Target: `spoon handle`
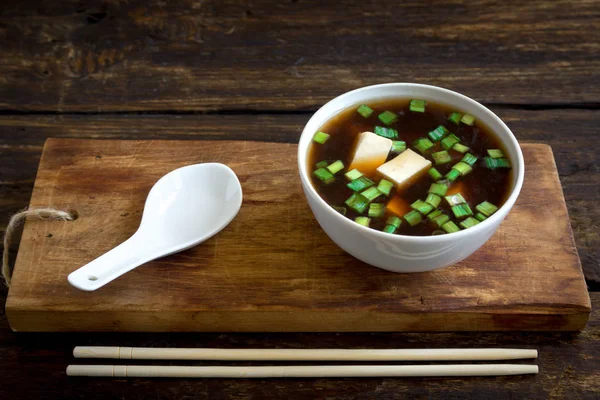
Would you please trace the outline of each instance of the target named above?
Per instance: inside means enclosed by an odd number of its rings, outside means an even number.
[[[71,285],[81,290],[88,291],[93,291],[103,286],[122,275],[144,263],[156,258],[152,249],[152,245],[142,238],[142,235],[136,233],[124,242],[87,264],[73,272],[68,276],[68,280]]]

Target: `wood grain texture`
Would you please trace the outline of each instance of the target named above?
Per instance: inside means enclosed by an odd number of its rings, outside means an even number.
[[[557,175],[548,145],[523,144],[527,175],[520,199],[495,236],[477,253],[454,267],[422,274],[396,274],[370,267],[344,253],[320,230],[303,197],[296,172],[296,145],[246,142],[172,141],[98,141],[53,139],[47,140],[31,201],[33,207],[51,204],[62,209],[75,209],[81,216],[74,222],[36,222],[26,223],[7,304],[7,315],[14,330],[23,331],[359,331],[549,330],[576,330],[584,326],[590,306]],[[225,162],[238,174],[244,191],[244,203],[238,217],[221,234],[188,251],[148,263],[95,292],[81,292],[67,284],[66,275],[128,238],[137,229],[148,190],[159,177],[180,166],[209,161]]]
[[[111,139],[244,140],[297,143],[302,128],[311,115],[263,115],[118,115],[0,116],[0,170],[4,173],[0,182],[0,215],[7,216],[25,207],[29,201],[44,141],[49,137]],[[600,143],[597,139],[600,132],[597,122],[600,118],[600,111],[586,110],[556,110],[548,111],[516,110],[512,108],[492,107],[493,111],[505,121],[520,141],[544,142],[552,146],[569,212],[578,250],[586,278],[591,287],[600,289],[600,237],[599,233],[600,208],[596,207],[600,177],[597,159],[600,152]],[[14,255],[18,247],[18,241],[11,250]]]
[[[597,104],[600,97],[600,1],[505,2],[471,1],[436,2],[342,1],[210,1],[186,0],[175,2],[158,0],[96,1],[63,0],[43,3],[33,0],[12,1],[0,5],[0,108],[7,110],[49,110],[59,112],[86,111],[90,112],[152,110],[196,111],[232,109],[277,110],[313,109],[344,91],[371,84],[387,82],[422,82],[450,88],[487,103],[535,104]]]
[[[486,102],[536,108],[548,104],[594,108],[598,107],[598,53],[599,1],[469,2],[454,0],[429,4],[422,2],[355,2],[262,1],[142,1],[59,0],[51,2],[7,0],[0,2],[0,111],[90,112],[85,115],[0,115],[0,214],[6,216],[28,205],[44,140],[50,136],[137,139],[240,139],[295,142],[308,115],[188,115],[93,115],[101,111],[165,110],[182,113],[198,110],[245,109],[312,110],[340,92],[360,85],[395,80],[407,80],[444,85]],[[89,334],[13,334],[10,329],[0,308],[0,390],[8,398],[91,398],[306,399],[395,399],[402,397],[433,399],[463,398],[596,399],[600,396],[600,293],[591,293],[594,312],[582,333],[463,333],[441,334],[361,333],[313,334]],[[74,344],[96,345],[341,348],[434,347],[527,347],[540,349],[538,377],[480,379],[300,379],[275,382],[239,380],[126,380],[68,379],[63,372]],[[558,109],[531,111],[490,105],[507,122],[521,140],[545,141],[553,147],[582,264],[591,290],[600,290],[599,189],[600,185],[598,111]],[[7,289],[1,286],[0,299],[6,300]]]
[[[593,311],[587,326],[582,332],[576,334],[568,332],[436,333],[216,333],[120,333],[116,334],[76,333],[11,333],[5,318],[0,318],[0,381],[4,384],[2,392],[7,398],[22,399],[36,398],[85,399],[161,398],[230,399],[378,399],[389,400],[407,397],[418,399],[491,399],[526,398],[531,400],[564,399],[597,399],[600,394],[598,383],[600,375],[600,293],[590,293]],[[422,348],[463,347],[467,348],[502,347],[537,348],[540,354],[536,362],[540,367],[539,375],[524,377],[396,379],[392,378],[348,379],[287,379],[278,381],[215,379],[201,380],[179,379],[115,379],[109,381],[91,378],[68,378],[65,373],[66,365],[76,362],[71,355],[74,346],[82,344],[163,347],[271,348]],[[274,365],[270,363],[237,362],[226,365]],[[225,365],[221,362],[196,363],[187,365]],[[163,365],[183,364],[179,361],[169,362],[163,361]],[[21,380],[24,376],[28,377],[26,384]]]

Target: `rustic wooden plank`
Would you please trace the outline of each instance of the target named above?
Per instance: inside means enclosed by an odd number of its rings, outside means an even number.
[[[394,81],[428,83],[454,89],[483,102],[534,104],[597,103],[600,96],[600,0],[543,2],[513,1],[493,3],[483,0],[424,3],[420,1],[394,2],[383,0],[321,2],[299,1],[282,2],[233,0],[228,2],[188,0],[177,1],[145,0],[119,2],[64,0],[42,3],[32,0],[4,2],[0,7],[0,109],[13,110],[91,111],[256,109],[261,110],[312,110],[336,95],[364,85]]]
[[[0,170],[4,171],[0,184],[0,215],[6,216],[28,205],[43,144],[47,137],[122,139],[212,139],[253,140],[296,143],[300,133],[310,115],[200,115],[166,116],[162,115],[136,116],[127,115],[107,116],[98,115],[94,116],[0,116]],[[600,181],[600,172],[597,166],[597,158],[600,153],[600,142],[596,139],[600,133],[597,122],[600,118],[600,111],[577,110],[527,111],[500,107],[491,108],[506,121],[520,140],[548,143],[552,146],[569,211],[572,225],[585,274],[593,288],[600,288],[600,267],[597,261],[600,257],[600,237],[597,232],[600,210],[597,206]],[[16,252],[17,242],[12,252]]]
[[[298,5],[279,4],[267,19],[264,3],[254,1],[239,10],[245,19],[264,18],[238,28],[237,19],[213,18],[220,24],[200,25],[208,19],[190,5],[175,13],[169,3],[152,0],[147,3],[147,23],[108,22],[115,12],[101,18],[104,11],[97,1],[68,1],[42,2],[10,0],[0,3],[0,109],[103,111],[116,104],[112,110],[159,109],[178,109],[181,102],[193,109],[220,109],[224,107],[271,109],[275,101],[255,96],[265,92],[284,109],[313,109],[330,97],[355,86],[391,80],[408,80],[445,85],[487,102],[529,103],[533,97],[542,102],[597,103],[598,95],[598,1],[513,3],[506,6],[482,1],[436,5],[445,12],[419,10],[422,2],[376,4],[371,17],[359,15],[367,8],[339,1],[339,6],[311,4],[316,13],[301,12],[305,19],[274,21],[274,15],[308,6],[301,0]],[[4,394],[13,398],[100,398],[181,397],[192,394],[196,398],[397,398],[402,395],[427,398],[506,398],[518,396],[533,399],[562,398],[598,398],[600,318],[600,294],[592,293],[594,312],[587,328],[580,335],[560,334],[293,334],[92,335],[12,334],[0,308],[0,385]],[[79,343],[101,345],[264,347],[379,347],[522,346],[539,348],[541,373],[535,377],[406,380],[392,379],[355,379],[266,381],[220,380],[129,380],[69,379],[63,374],[73,346]],[[586,275],[600,282],[598,220],[598,142],[597,113],[582,111],[523,112],[498,110],[521,139],[545,140],[552,143]],[[103,136],[93,127],[106,122],[101,118],[91,118],[91,122],[51,119],[29,130],[30,121],[8,127],[0,124],[0,216],[27,205],[45,136]],[[216,137],[204,127],[212,119],[169,120],[175,128],[143,118],[146,124],[110,117],[105,134],[121,138]],[[396,13],[396,7],[403,11],[393,19],[416,29],[422,44],[415,45],[386,31],[400,32],[384,18],[374,19],[384,12]],[[456,29],[443,20],[441,34],[428,15],[455,18],[450,7],[472,17],[479,32],[465,31],[465,22]],[[294,141],[298,132],[293,122],[303,124],[302,115],[287,118],[282,129],[264,125],[260,128],[279,141]],[[430,68],[426,62],[449,51],[462,55],[463,49],[480,58],[464,61],[468,75],[459,75],[462,63],[445,58],[445,67]],[[343,63],[348,48],[383,64],[358,64],[354,55],[351,67]],[[223,67],[223,54],[236,56],[246,68],[261,68],[259,73],[241,73],[234,64]],[[186,32],[200,31],[211,52],[202,54],[194,44]],[[300,32],[300,28],[313,29],[330,44],[308,42],[317,35]],[[144,8],[131,1],[111,3],[125,10]],[[252,55],[260,54],[273,68],[258,67]],[[318,25],[333,18],[324,9],[335,10],[340,29],[334,24]],[[268,33],[257,32],[259,23],[279,29]],[[273,88],[265,74],[289,86]],[[376,42],[377,50],[360,43],[362,36]],[[302,35],[302,42],[272,43]],[[196,73],[198,63],[211,66],[208,72]],[[327,52],[316,56],[304,50],[313,47]],[[402,53],[418,59],[412,66],[403,58]],[[221,89],[249,99],[228,98]],[[245,135],[241,126],[230,130],[237,136]],[[219,43],[232,43],[235,36],[234,46],[220,50]],[[513,7],[517,12],[505,19],[507,7]],[[6,288],[0,287],[0,300],[6,299]],[[219,7],[235,10],[232,1]],[[245,133],[260,141],[258,131]],[[170,104],[162,104],[154,89]],[[243,120],[248,128],[258,120]],[[199,7],[213,7],[213,2],[205,2]],[[317,84],[313,85],[301,79],[309,77]],[[237,77],[256,79],[250,84]],[[129,104],[128,89],[135,98]],[[164,75],[168,82],[156,84]],[[179,128],[188,124],[188,134]],[[134,72],[123,71],[134,64]],[[130,39],[139,33],[140,42]],[[487,30],[483,17],[491,23]]]
[[[587,327],[580,334],[562,333],[434,333],[353,333],[321,334],[315,333],[293,334],[274,333],[244,334],[201,333],[187,334],[155,334],[123,333],[116,335],[86,333],[82,334],[12,334],[4,317],[0,318],[0,384],[5,397],[17,399],[40,398],[146,398],[178,398],[188,396],[200,399],[228,398],[245,399],[296,399],[317,398],[340,399],[395,399],[401,397],[440,399],[456,398],[467,399],[486,399],[523,398],[534,400],[559,399],[595,399],[599,397],[600,360],[600,293],[591,293],[593,311]],[[451,378],[399,379],[395,378],[243,380],[221,379],[196,380],[190,379],[120,379],[68,378],[64,371],[67,364],[82,362],[72,358],[71,352],[74,345],[112,345],[164,347],[271,348],[383,348],[510,347],[537,348],[541,356],[534,362],[540,366],[540,373],[534,376],[483,378]],[[203,362],[202,365],[223,365],[223,362]],[[226,365],[259,365],[240,362]],[[18,379],[27,376],[27,383]]]
[[[496,234],[476,253],[451,268],[419,274],[396,274],[368,266],[350,256],[330,241],[316,223],[301,192],[295,161],[297,145],[240,141],[130,141],[51,139],[46,142],[31,202],[34,208],[47,205],[76,210],[81,217],[72,222],[34,221],[25,226],[5,311],[16,331],[411,331],[578,330],[584,326],[589,312],[589,301],[550,147],[539,144],[523,144],[526,174],[521,196]],[[244,205],[235,220],[216,237],[185,252],[148,263],[94,292],[82,292],[67,284],[66,275],[127,239],[138,227],[147,192],[162,175],[178,167],[200,162],[224,162],[237,173],[244,191]],[[544,207],[539,207],[538,200],[545,199]]]

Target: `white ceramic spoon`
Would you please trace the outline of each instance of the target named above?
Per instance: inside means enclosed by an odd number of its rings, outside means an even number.
[[[242,201],[242,190],[238,178],[230,168],[222,164],[214,163],[207,163],[183,167],[170,172],[157,181],[150,191],[146,201],[141,222],[137,231],[128,240],[69,275],[68,280],[71,285],[85,291],[93,291],[105,285],[125,273],[149,261],[193,247],[212,237],[230,223],[239,211]]]

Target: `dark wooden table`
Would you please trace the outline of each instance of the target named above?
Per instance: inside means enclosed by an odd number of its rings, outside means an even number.
[[[406,397],[453,398],[600,398],[600,232],[600,140],[600,1],[431,1],[293,1],[95,1],[61,0],[52,1],[6,0],[0,6],[0,214],[4,219],[28,204],[44,139],[51,137],[147,139],[228,139],[295,142],[311,113],[330,98],[356,87],[385,82],[421,82],[457,90],[482,102],[504,119],[521,141],[547,142],[553,147],[594,309],[588,326],[582,333],[328,334],[12,334],[4,317],[0,318],[0,390],[3,398],[342,398],[369,398],[386,399]],[[115,380],[66,378],[64,371],[74,344],[107,345],[249,347],[425,347],[526,346],[540,349],[540,375],[496,378],[219,380]],[[1,288],[0,297],[5,301],[7,288]],[[19,246],[10,248],[13,258]]]

